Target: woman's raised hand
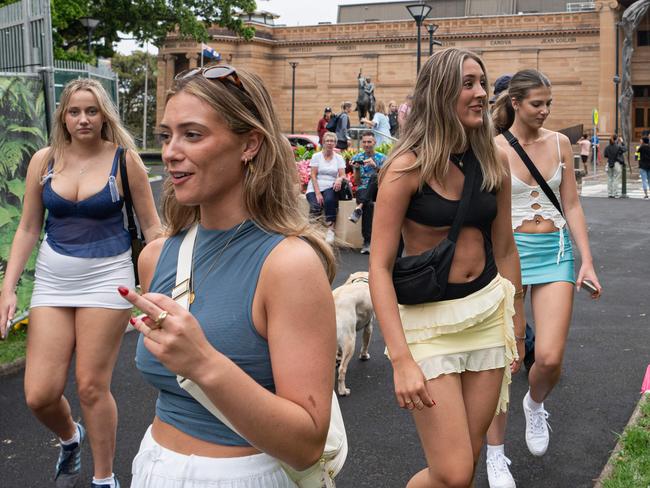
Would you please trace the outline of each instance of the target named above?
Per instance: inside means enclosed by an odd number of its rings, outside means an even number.
[[[207,340],[199,323],[192,314],[169,297],[165,295],[154,293],[139,295],[134,291],[124,287],[119,287],[118,291],[125,299],[142,311],[143,315],[130,320],[132,325],[145,336],[144,344],[147,349],[170,370],[180,375],[191,379],[217,352]]]
[[[411,358],[402,360],[393,361],[393,365],[395,392],[399,406],[411,410],[416,409],[421,410],[425,407],[431,407],[436,404],[430,396],[426,386],[426,380],[419,365]]]

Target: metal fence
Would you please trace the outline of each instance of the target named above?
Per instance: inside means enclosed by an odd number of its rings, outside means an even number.
[[[54,60],[51,21],[50,0],[22,0],[0,8],[0,73],[10,74],[23,73],[37,73],[42,77],[45,94],[48,133],[51,126],[50,122],[64,86],[70,80],[81,77],[90,77],[99,80],[117,105],[118,103],[118,75],[107,68],[94,66],[79,62]]]
[[[59,100],[64,86],[71,80],[81,77],[87,77],[96,79],[102,84],[115,103],[119,106],[118,85],[118,77],[116,73],[111,70],[104,67],[96,67],[88,64],[75,61],[55,60],[54,63],[55,100]]]

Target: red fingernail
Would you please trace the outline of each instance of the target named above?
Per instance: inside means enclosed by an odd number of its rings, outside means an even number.
[[[131,325],[135,325],[136,321],[135,318],[131,317],[129,320],[129,321]]]
[[[119,291],[120,295],[125,296],[127,295],[129,291],[128,288],[127,288],[123,286],[119,286],[118,289],[118,293]]]

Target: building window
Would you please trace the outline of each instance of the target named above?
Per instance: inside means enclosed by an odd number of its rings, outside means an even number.
[[[637,31],[637,46],[650,46],[650,31],[648,30],[641,30]]]
[[[633,94],[634,98],[649,98],[650,96],[650,85],[634,85],[633,88]]]
[[[635,122],[634,124],[635,128],[639,128],[646,127],[645,122],[645,109],[643,108],[636,108],[635,111]]]

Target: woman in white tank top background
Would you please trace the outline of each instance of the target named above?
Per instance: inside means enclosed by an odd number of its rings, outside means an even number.
[[[522,283],[525,292],[530,287],[532,314],[536,331],[535,362],[529,371],[529,390],[522,402],[526,420],[526,442],[531,455],[540,456],[545,454],[549,441],[548,413],[544,408],[544,402],[560,378],[564,351],[570,325],[574,295],[574,284],[578,291],[585,280],[592,281],[597,290],[591,297],[599,298],[601,290],[593,265],[584,213],[579,200],[572,162],[573,156],[569,139],[562,134],[543,128],[544,123],[549,115],[552,101],[551,84],[543,74],[535,70],[527,69],[515,74],[510,82],[509,89],[498,98],[493,109],[493,120],[499,133],[509,130],[517,139],[561,204],[562,214],[546,195],[525,164],[503,135],[496,136],[496,144],[507,152],[512,176],[512,225],[521,261]],[[501,414],[494,419],[488,433],[488,450],[487,461],[488,477],[491,488],[512,488],[516,485],[507,465],[511,463],[505,456],[503,448],[507,414]],[[574,273],[573,251],[567,225],[570,229],[581,258],[581,263],[576,277]],[[517,337],[517,341],[523,341],[525,337]]]

